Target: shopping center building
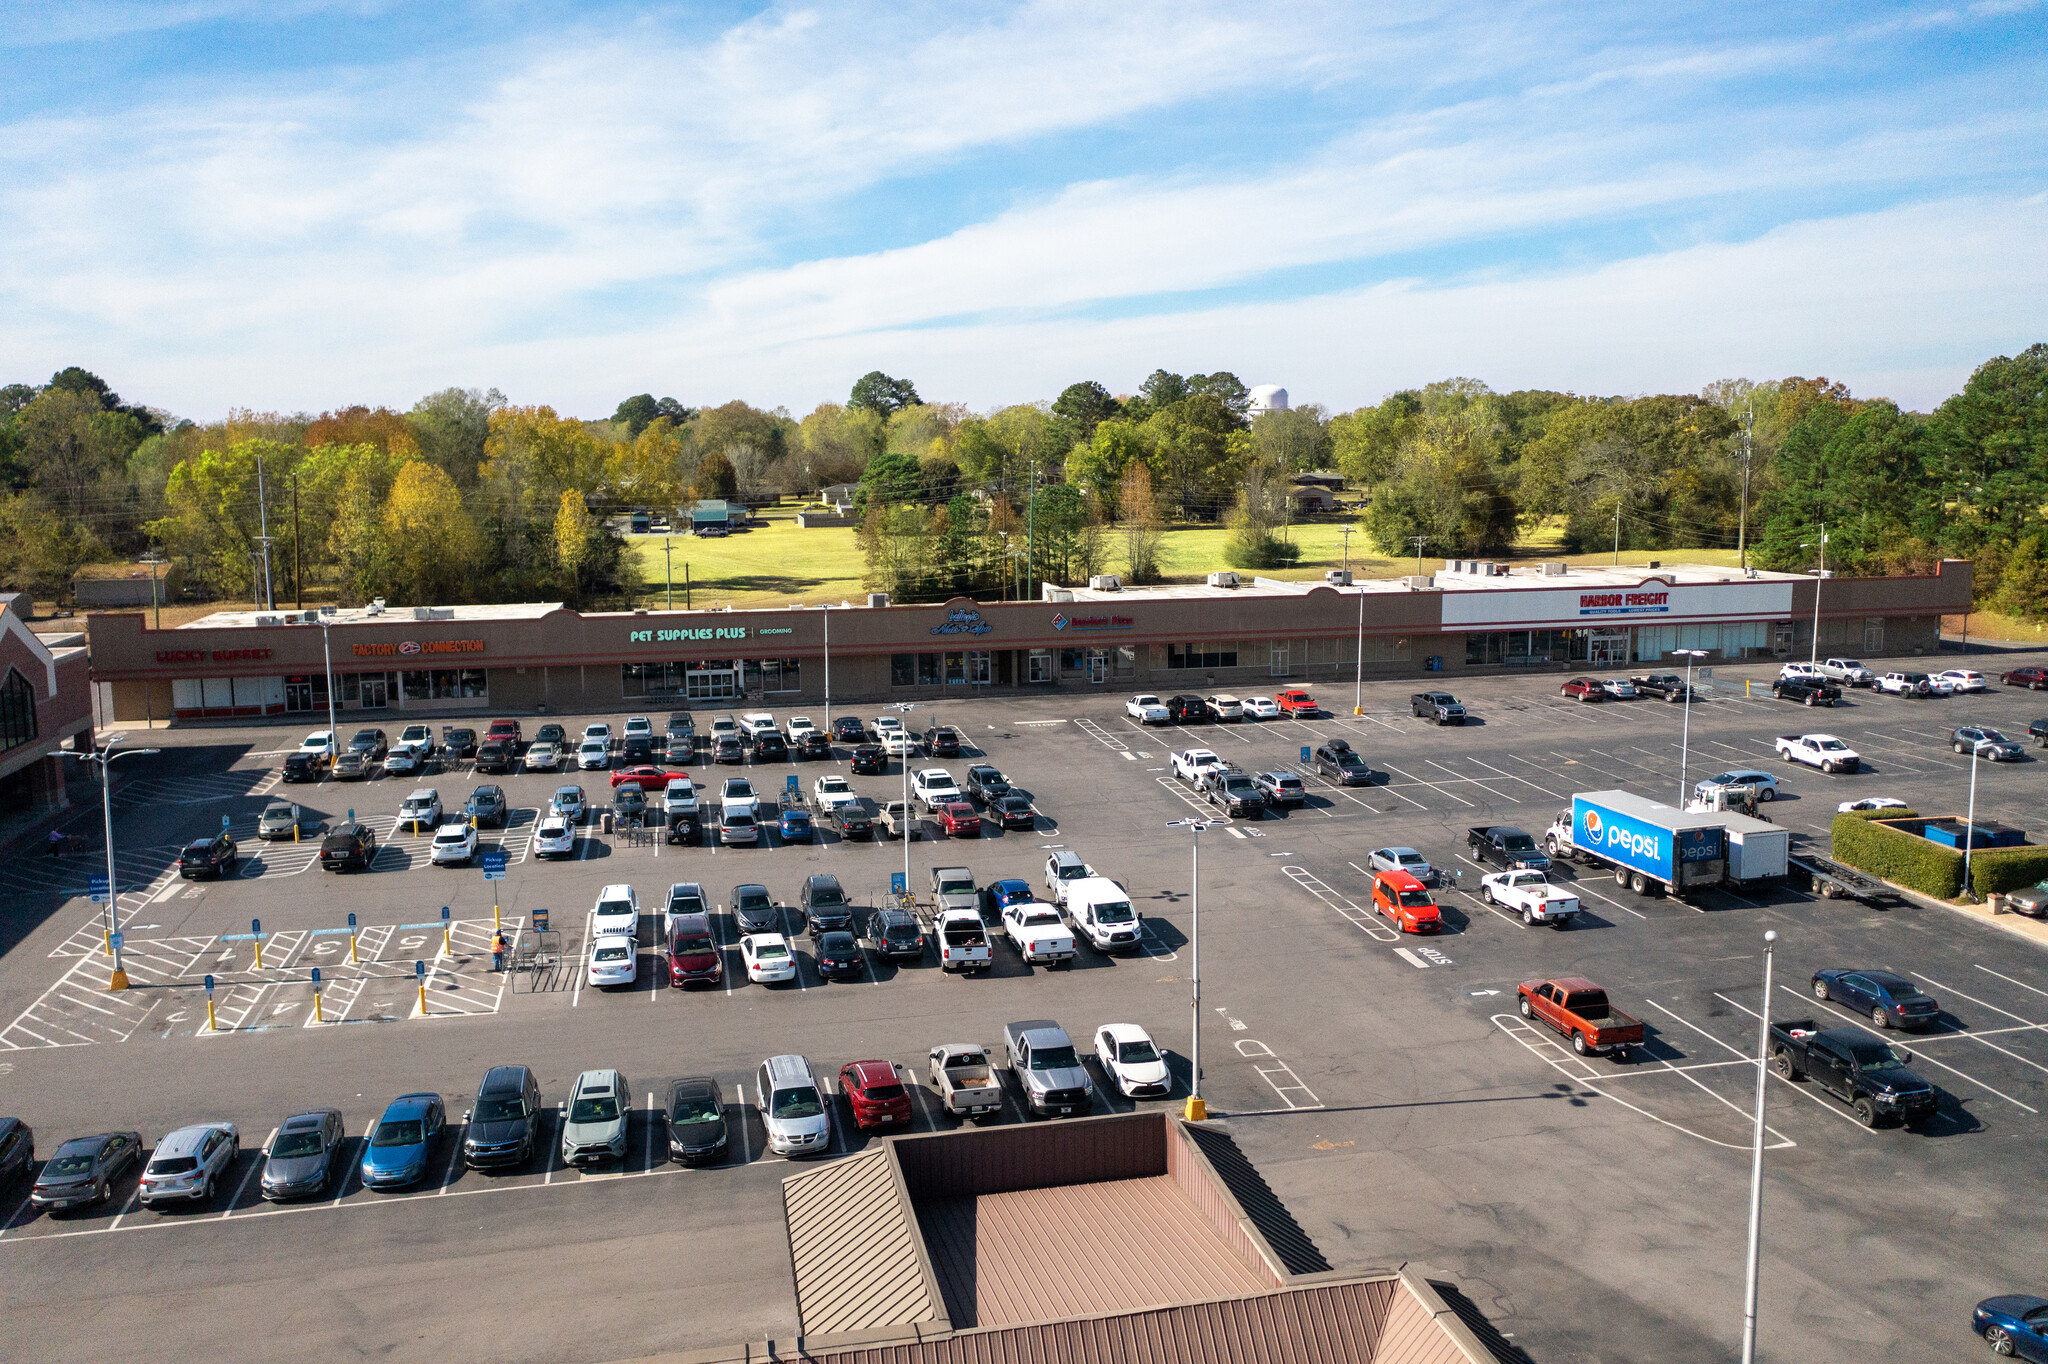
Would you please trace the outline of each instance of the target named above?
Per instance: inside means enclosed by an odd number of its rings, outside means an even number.
[[[142,612],[91,618],[92,671],[108,713],[120,721],[326,714],[331,690],[338,711],[382,715],[613,711],[758,700],[766,706],[1041,690],[1194,691],[1304,686],[1519,670],[1643,671],[1678,649],[1704,649],[1707,661],[1801,657],[1832,654],[1911,659],[1938,651],[1941,617],[1970,609],[1971,565],[1947,560],[1926,576],[1826,578],[1693,565],[1597,567],[1452,561],[1428,575],[1345,584],[1213,575],[1208,583],[1121,589],[1100,578],[1092,588],[1044,587],[1041,601],[813,606],[742,610],[582,613],[554,604],[220,612],[176,629],[152,630]]]

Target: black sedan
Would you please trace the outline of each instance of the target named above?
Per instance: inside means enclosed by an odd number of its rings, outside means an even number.
[[[846,744],[860,744],[866,740],[867,734],[861,719],[851,716],[841,716],[833,722],[831,728],[832,737]]]
[[[1033,830],[1036,825],[1035,809],[1029,797],[1011,790],[989,802],[988,810],[991,816],[1006,830]]]
[[[878,745],[864,744],[855,748],[850,756],[850,769],[855,774],[877,775],[886,772],[888,759],[885,750]]]
[[[133,1131],[108,1133],[71,1139],[58,1147],[37,1177],[31,1191],[31,1203],[39,1209],[60,1210],[96,1205],[108,1200],[119,1177],[129,1169],[141,1165],[144,1147],[139,1134]]]
[[[1882,970],[1823,969],[1815,972],[1810,983],[1816,999],[1836,1002],[1858,1012],[1867,1013],[1876,1027],[1911,1029],[1930,1027],[1939,1020],[1940,1007],[1937,1002],[1911,981],[1895,973]]]
[[[2034,1361],[2048,1361],[2048,1298],[2031,1295],[2013,1294],[1995,1296],[1981,1301],[1974,1309],[1971,1325],[1974,1332],[1983,1338],[1995,1355]]]
[[[727,1130],[722,1093],[715,1077],[692,1077],[674,1081],[667,1091],[665,1109],[671,1158],[685,1164],[694,1164],[721,1159],[727,1148]]]
[[[829,816],[832,825],[842,840],[855,839],[872,839],[874,835],[874,820],[864,801],[843,802],[833,807]]]
[[[816,940],[815,957],[820,976],[828,980],[858,978],[865,971],[865,959],[853,934],[844,930],[831,930],[819,934]]]

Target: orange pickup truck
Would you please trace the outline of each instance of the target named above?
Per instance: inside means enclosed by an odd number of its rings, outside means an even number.
[[[1644,1044],[1644,1024],[1612,1007],[1603,988],[1586,978],[1568,977],[1524,982],[1517,988],[1522,1017],[1541,1020],[1567,1038],[1577,1054],[1611,1053],[1616,1061],[1626,1061],[1630,1047]]]

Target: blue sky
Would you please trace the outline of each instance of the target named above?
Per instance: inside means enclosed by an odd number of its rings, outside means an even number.
[[[809,410],[873,367],[914,379],[925,398],[988,407],[1049,397],[1082,377],[1128,392],[1153,368],[1231,371],[1342,411],[1447,374],[1590,393],[1685,392],[1717,378],[1821,374],[1926,409],[1960,386],[1976,362],[2048,338],[2048,6],[2023,0],[1951,5],[1178,4],[544,6],[11,0],[0,27],[0,382],[86,364],[128,397],[192,416],[411,401],[453,383],[596,417],[633,392]]]

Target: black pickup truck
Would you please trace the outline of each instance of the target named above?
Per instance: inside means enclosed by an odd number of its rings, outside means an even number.
[[[1809,706],[1822,705],[1833,707],[1841,696],[1841,688],[1835,685],[1805,678],[1781,677],[1772,684],[1772,695],[1778,699],[1794,701]]]
[[[1822,1030],[1813,1018],[1770,1021],[1772,1064],[1780,1076],[1792,1081],[1807,1078],[1847,1105],[1866,1128],[1895,1121],[1911,1126],[1934,1116],[1938,1097],[1935,1088],[1907,1067],[1912,1055],[1854,1026]]]
[[[1451,724],[1463,725],[1467,718],[1466,709],[1450,693],[1439,691],[1411,694],[1411,713],[1414,717],[1429,719],[1438,725]]]
[[[2030,737],[2035,739],[2042,747],[2048,748],[2048,716],[2031,723],[2027,732]]]
[[[1688,688],[1683,678],[1675,674],[1633,675],[1629,680],[1640,695],[1654,696],[1670,703],[1682,702],[1686,699]]]
[[[1468,847],[1475,860],[1508,870],[1525,869],[1548,871],[1552,861],[1540,850],[1532,835],[1514,826],[1476,826],[1468,829]]]

